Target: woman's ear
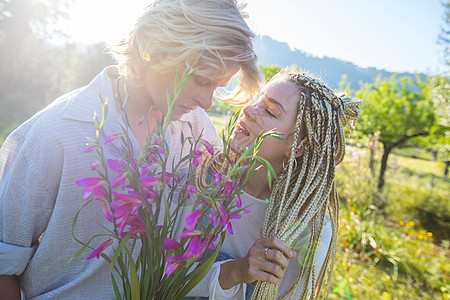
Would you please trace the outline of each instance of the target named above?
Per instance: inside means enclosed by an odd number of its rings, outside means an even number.
[[[296,158],[298,158],[302,156],[303,156],[304,152],[304,149],[305,145],[304,143],[295,155]],[[290,153],[288,150],[285,154],[285,156],[289,158],[290,154]]]

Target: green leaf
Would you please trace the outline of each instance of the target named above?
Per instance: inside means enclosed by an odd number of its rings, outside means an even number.
[[[110,271],[112,272],[118,258],[126,244],[130,238],[132,236],[129,234],[128,233],[119,244],[118,248],[115,251],[112,259],[111,260]]]
[[[115,279],[113,273],[111,273],[111,278],[113,285],[114,292],[116,297],[116,300],[121,300],[121,295],[119,290]]]
[[[129,248],[125,248],[126,251],[128,256],[128,260],[130,268],[130,278],[131,298],[133,300],[140,300],[140,289],[138,276],[135,264],[134,263],[132,255],[128,249]]]

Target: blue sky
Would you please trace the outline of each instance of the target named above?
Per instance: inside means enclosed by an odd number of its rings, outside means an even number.
[[[375,67],[392,71],[423,72],[433,74],[445,68],[439,58],[442,48],[437,42],[440,29],[444,24],[444,7],[439,0],[264,0],[247,0],[248,5],[246,11],[250,14],[249,25],[256,33],[268,35],[274,39],[288,43],[291,48],[295,48],[319,57],[327,56],[349,61],[363,67]],[[118,40],[122,35],[126,35],[128,26],[145,6],[146,0],[119,1],[95,0],[76,0],[71,12],[71,19],[68,30],[75,41],[87,43]],[[99,17],[98,13],[106,7],[111,11],[109,19]]]

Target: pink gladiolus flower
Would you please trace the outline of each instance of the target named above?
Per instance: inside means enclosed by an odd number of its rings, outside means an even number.
[[[166,238],[164,241],[164,243],[161,249],[164,250],[179,250],[183,247],[179,243],[169,238]]]
[[[105,142],[104,143],[105,145],[110,143],[117,139],[122,137],[123,135],[122,133],[118,133],[113,135],[112,135],[105,138]]]
[[[146,232],[146,229],[145,224],[142,220],[138,215],[130,215],[126,221],[125,224],[125,226],[129,226],[129,227],[125,233],[124,231],[125,235],[127,233],[133,234]],[[136,236],[132,238],[139,238]]]
[[[201,198],[199,202],[201,204],[206,205],[210,205],[210,203],[207,199]]]
[[[103,205],[103,213],[105,217],[109,222],[113,223],[114,221],[113,216],[111,211],[106,204],[105,202]]]
[[[91,146],[83,150],[82,153],[88,153],[93,151],[98,147],[95,145],[93,146]]]
[[[236,195],[236,205],[240,210],[242,207],[242,201],[240,195]]]
[[[189,246],[185,254],[184,253],[184,257],[188,259],[193,258],[196,256],[200,255],[202,251],[202,247],[201,238],[200,236],[194,236],[189,242]]]
[[[142,176],[148,176],[151,170],[152,170],[158,167],[158,165],[154,162],[150,162],[150,163],[144,166],[141,171]]]
[[[203,139],[201,139],[201,141],[202,143],[210,154],[212,156],[214,156],[214,149],[212,145],[207,141]]]
[[[221,182],[224,178],[224,176],[220,173],[215,173],[215,180],[216,186],[218,186],[222,183]]]
[[[227,224],[228,213],[226,211],[223,205],[221,203],[219,207],[220,219],[220,223],[224,226],[228,225]]]
[[[97,186],[92,192],[94,195],[94,200],[103,201],[107,199],[108,195],[104,186]]]
[[[195,187],[189,185],[185,185],[184,188],[184,192],[187,192],[187,199],[190,199],[191,198],[193,194],[195,194],[197,190],[196,189]]]
[[[102,164],[98,161],[95,161],[91,163],[90,166],[90,167],[92,171],[96,170],[97,167],[101,165]]]
[[[233,214],[235,215],[231,215],[230,219],[241,219],[242,215],[238,214]]]
[[[126,164],[125,162],[117,160],[112,159],[108,159],[107,164],[112,170],[119,174],[123,173],[123,167],[125,167],[129,169]]]
[[[233,186],[233,182],[229,181],[228,180],[225,184],[225,188],[222,192],[224,195],[229,194],[230,194],[234,191],[235,187]]]
[[[230,234],[233,234],[233,231],[231,222],[228,222],[226,228]]]
[[[195,168],[196,167],[199,165],[199,159],[202,155],[202,151],[199,150],[195,150],[194,153],[194,155],[192,159],[192,164]]]
[[[171,263],[166,265],[165,270],[165,275],[169,276],[170,275],[172,274],[181,263],[182,262],[174,262],[176,263]]]
[[[188,230],[184,231],[179,235],[179,239],[181,239],[194,236],[201,235],[202,233],[202,231],[197,229],[192,229],[194,230]]]
[[[103,185],[106,181],[100,178],[96,177],[87,177],[85,178],[81,178],[76,181],[76,184],[80,186],[85,187],[84,189],[82,198],[85,199],[89,198],[96,188]]]
[[[142,183],[143,186],[146,187],[158,185],[160,184],[160,180],[159,182],[158,178],[150,176],[144,176],[139,178]]]
[[[167,257],[165,261],[167,263],[177,261],[182,261],[186,260],[185,256],[170,256],[172,257]]]
[[[199,218],[201,217],[202,213],[202,211],[197,209],[189,214],[189,215],[185,217],[186,224],[185,227],[188,230],[193,230],[195,227]]]
[[[88,256],[87,260],[94,258],[94,257],[99,258],[100,256],[104,251],[106,249],[114,242],[114,239],[109,239],[104,242]]]
[[[114,202],[117,203],[122,203],[119,205],[129,204],[141,206],[142,205],[142,201],[137,193],[130,193],[126,194],[115,192],[113,192],[114,198]]]
[[[126,172],[123,172],[120,174],[115,178],[113,180],[110,185],[111,188],[118,187],[116,186],[121,186],[122,190],[125,190],[125,185],[127,177],[125,176],[127,175]]]

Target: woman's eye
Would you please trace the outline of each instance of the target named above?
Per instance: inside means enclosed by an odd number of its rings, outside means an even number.
[[[265,111],[267,114],[268,114],[272,117],[276,117],[275,114],[273,114],[270,110],[266,108]]]
[[[208,85],[212,83],[208,80],[201,78],[198,77],[194,77],[194,79],[197,85],[198,85],[202,87],[208,86]]]

